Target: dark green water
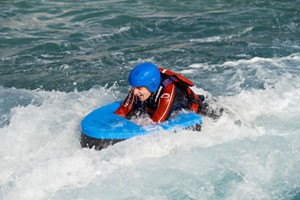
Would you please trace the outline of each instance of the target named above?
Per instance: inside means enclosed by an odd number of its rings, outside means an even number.
[[[258,57],[268,58],[283,57],[299,52],[299,38],[300,8],[297,1],[189,1],[165,1],[161,2],[149,1],[22,1],[1,1],[0,30],[1,37],[0,41],[1,49],[0,72],[1,76],[0,85],[7,87],[11,87],[31,89],[42,88],[48,90],[73,91],[75,87],[80,90],[86,90],[95,85],[112,85],[116,80],[121,87],[127,84],[127,75],[130,69],[139,62],[150,60],[162,67],[180,71],[195,63],[211,65],[220,65],[227,61],[233,61]],[[210,90],[211,78],[217,76],[228,78],[223,74],[230,70],[219,67],[215,72],[198,69],[192,77],[198,86]]]
[[[0,0],[0,200],[24,199],[51,200],[70,199],[91,200],[96,199],[165,200],[228,199],[298,200],[300,195],[300,125],[300,0],[180,0],[155,1],[151,0],[102,0],[96,1],[72,0]],[[93,109],[124,97],[128,90],[127,76],[132,67],[144,61],[151,61],[162,67],[184,74],[194,82],[196,92],[214,97],[219,104],[230,111],[217,121],[205,117],[201,133],[179,130],[175,133],[161,134],[126,141],[100,152],[81,149],[79,141],[81,119]]]

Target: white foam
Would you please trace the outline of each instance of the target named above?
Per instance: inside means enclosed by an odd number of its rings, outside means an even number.
[[[281,78],[277,83],[266,85],[265,90],[251,89],[246,89],[232,96],[218,96],[216,106],[223,106],[227,111],[217,122],[205,116],[201,133],[178,129],[176,133],[163,131],[156,134],[137,137],[117,144],[99,152],[87,149],[81,149],[79,142],[80,130],[80,121],[85,115],[95,108],[112,102],[119,93],[117,87],[107,88],[97,87],[88,91],[67,93],[58,91],[24,90],[0,88],[1,91],[22,95],[35,101],[20,101],[19,105],[11,104],[11,110],[3,109],[9,117],[9,123],[0,128],[0,160],[0,199],[63,199],[67,197],[71,199],[96,199],[100,196],[104,199],[172,199],[172,197],[188,197],[196,199],[216,199],[223,195],[227,199],[249,199],[249,197],[257,199],[274,199],[285,192],[299,188],[299,167],[300,148],[299,137],[300,99],[299,79],[294,76],[290,78]],[[196,93],[208,95],[211,99],[210,93],[201,89],[192,87]]]
[[[87,177],[93,176],[92,173],[83,173],[94,167],[88,163],[83,162],[89,157],[83,158],[79,142],[80,128],[81,118],[98,105],[104,105],[114,100],[114,96],[111,94],[109,89],[102,88],[80,93],[76,92],[71,93],[67,93],[55,91],[50,92],[42,91],[31,91],[35,96],[39,96],[44,99],[41,105],[31,105],[14,107],[11,111],[9,124],[0,129],[0,136],[2,143],[0,150],[0,157],[3,158],[0,165],[1,170],[0,175],[0,184],[5,192],[2,193],[3,199],[42,199],[50,193],[54,192],[67,185],[77,185],[84,184]]]
[[[205,43],[217,42],[224,41],[234,38],[238,38],[242,36],[243,35],[247,34],[248,32],[252,31],[253,27],[249,27],[249,28],[244,29],[246,30],[241,31],[236,34],[232,34],[227,36],[213,36],[204,38],[190,39],[190,42]]]

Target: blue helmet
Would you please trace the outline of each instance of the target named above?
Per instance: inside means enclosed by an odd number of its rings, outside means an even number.
[[[129,76],[128,80],[130,85],[134,87],[140,87],[144,86],[148,88],[150,92],[156,92],[160,84],[161,79],[160,74],[160,72],[155,64],[149,62],[145,62],[145,63],[140,64],[133,68],[129,75]]]

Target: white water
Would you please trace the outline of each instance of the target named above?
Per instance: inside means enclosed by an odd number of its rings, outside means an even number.
[[[117,87],[107,88],[96,87],[88,91],[67,93],[55,91],[50,92],[39,90],[33,91],[9,88],[0,88],[1,99],[0,158],[0,199],[7,200],[22,199],[26,200],[39,199],[76,199],[80,200],[105,199],[163,199],[296,199],[300,197],[300,95],[300,80],[297,74],[287,75],[277,75],[278,82],[267,76],[268,71],[256,64],[262,60],[241,61],[234,63],[224,63],[224,66],[245,65],[254,65],[262,79],[268,80],[264,90],[239,88],[240,92],[230,96],[226,95],[217,97],[218,103],[230,111],[216,121],[205,117],[201,133],[179,129],[177,133],[163,132],[131,139],[117,144],[101,151],[82,149],[79,142],[80,134],[80,121],[89,112],[95,108],[111,102],[120,97]],[[199,93],[208,93],[200,89],[194,88]],[[275,59],[263,62],[279,63]],[[296,62],[294,58],[290,60]]]

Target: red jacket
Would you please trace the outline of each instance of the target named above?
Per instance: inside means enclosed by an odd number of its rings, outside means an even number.
[[[194,85],[191,81],[184,77],[172,71],[159,68],[161,74],[162,80],[157,92],[151,94],[151,95],[147,100],[143,102],[139,101],[137,97],[135,97],[131,89],[129,93],[124,101],[121,105],[115,112],[117,114],[126,117],[129,113],[135,109],[142,109],[146,111],[150,115],[153,122],[158,123],[163,122],[169,118],[173,111],[181,109],[188,109],[192,110],[197,113],[199,113],[199,107],[201,103],[198,97],[189,87]]]

